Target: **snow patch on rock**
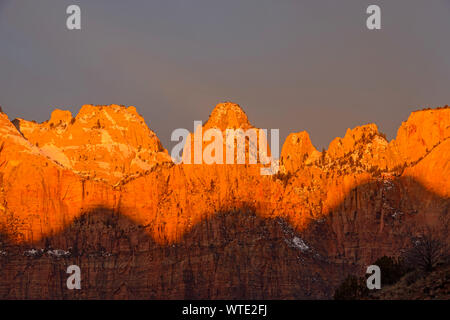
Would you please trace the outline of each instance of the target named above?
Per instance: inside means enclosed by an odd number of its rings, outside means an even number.
[[[305,242],[300,238],[298,237],[294,237],[292,241],[293,245],[297,248],[302,251],[305,251],[309,250],[309,246],[307,246]]]

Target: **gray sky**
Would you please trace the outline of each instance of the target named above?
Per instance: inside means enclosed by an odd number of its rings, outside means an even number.
[[[161,139],[166,148],[171,149],[170,134],[176,128],[192,129],[194,120],[206,120],[216,103],[227,100],[240,103],[255,126],[263,128],[280,128],[283,140],[288,133],[307,129],[316,148],[326,147],[335,136],[343,136],[347,128],[373,122],[392,139],[399,125],[413,110],[450,104],[450,0],[339,0],[282,0],[278,1],[254,0],[161,0],[141,1],[97,0],[93,1],[39,0],[0,0],[0,104],[11,119],[18,117],[40,121],[47,120],[53,108],[69,109],[75,114],[83,104],[112,104],[134,105]],[[382,31],[370,31],[365,27],[366,9],[369,4],[379,4],[382,10]],[[79,4],[82,11],[82,31],[66,30],[66,9],[69,4]]]

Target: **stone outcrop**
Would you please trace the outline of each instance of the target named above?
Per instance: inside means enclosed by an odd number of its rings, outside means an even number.
[[[153,131],[148,128],[143,118],[139,115],[134,107],[125,107],[116,105],[106,106],[100,106],[84,105],[74,119],[69,111],[55,110],[52,114],[50,120],[40,124],[20,119],[14,120],[14,124],[27,140],[38,147],[51,158],[65,167],[83,176],[105,181],[113,185],[132,176],[151,170],[155,165],[165,162],[171,162],[170,158]]]
[[[422,110],[411,113],[407,121],[402,123],[398,131],[396,139],[390,143],[392,146],[397,149],[402,160],[408,164],[418,161],[425,156],[434,148],[450,136],[450,127],[449,123],[450,119],[450,108],[447,106],[443,108]]]
[[[239,105],[229,102],[225,102],[217,105],[212,112],[207,122],[202,126],[197,126],[193,132],[188,135],[182,155],[183,164],[211,164],[211,162],[223,164],[261,164],[269,166],[270,160],[270,148],[268,144],[266,133],[260,129],[251,125],[245,113]]]
[[[282,168],[284,172],[294,172],[300,168],[302,164],[309,163],[317,161],[320,157],[321,153],[316,150],[311,141],[309,135],[306,131],[295,133],[291,133],[287,138],[283,145],[280,159]]]

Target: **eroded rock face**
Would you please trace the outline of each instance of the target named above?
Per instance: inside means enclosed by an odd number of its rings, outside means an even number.
[[[304,163],[310,163],[318,160],[321,155],[312,144],[309,135],[306,131],[295,133],[291,133],[287,138],[283,146],[280,159],[282,168],[284,172],[294,172],[300,168]]]
[[[449,124],[450,118],[450,108],[446,107],[438,109],[431,109],[413,112],[409,117],[407,121],[402,123],[402,124],[398,131],[396,139],[391,144],[397,148],[399,153],[404,161],[409,164],[417,161],[425,156],[434,148],[450,136],[450,128]]]
[[[264,219],[244,210],[237,212],[219,213],[195,226],[180,242],[169,245],[157,244],[145,231],[145,227],[138,226],[116,213],[98,210],[95,215],[85,215],[62,234],[51,238],[46,242],[53,247],[34,251],[28,247],[8,248],[8,255],[0,258],[2,277],[0,281],[0,298],[40,298],[123,299],[265,299],[271,298],[290,299],[326,298],[332,294],[328,281],[335,283],[341,277],[333,278],[331,264],[325,258],[315,257],[315,253],[299,245],[301,239],[296,237],[291,229],[280,221]],[[80,266],[82,273],[82,290],[67,290],[60,285],[65,283],[67,266],[72,264]],[[57,257],[52,252],[61,247],[61,256]],[[26,276],[16,277],[21,272]],[[72,247],[75,242],[78,246]]]
[[[228,165],[233,164],[259,164],[270,166],[270,147],[268,144],[266,133],[262,130],[251,125],[245,113],[239,105],[229,102],[225,102],[217,105],[213,110],[207,122],[202,126],[197,126],[194,131],[188,135],[182,155],[182,163],[187,164],[204,164],[208,165],[212,163]]]
[[[384,136],[378,130],[376,124],[369,124],[352,129],[348,129],[344,138],[336,138],[331,142],[327,151],[327,156],[330,162],[337,161],[347,158],[351,164],[364,168],[365,171],[375,168],[387,171],[392,170],[399,162],[397,149],[389,148],[389,144]]]
[[[231,129],[239,129],[237,128],[246,129],[254,127],[250,123],[246,114],[239,105],[231,102],[226,102],[224,103],[219,103],[213,110],[208,120],[205,124],[205,129],[212,128],[218,128],[222,130]]]
[[[450,175],[448,108],[420,111],[403,124],[396,139],[389,144],[374,124],[348,130],[344,138],[336,138],[325,152],[317,152],[306,132],[289,135],[282,149],[282,172],[274,176],[261,176],[260,165],[172,165],[157,139],[133,108],[83,106],[74,121],[68,112],[56,111],[48,122],[40,125],[20,120],[13,125],[4,114],[0,114],[0,234],[4,234],[0,251],[0,263],[5,276],[0,281],[0,296],[6,298],[243,298],[328,298],[345,274],[361,268],[383,255],[396,255],[409,241],[406,235],[416,225],[438,224],[448,219],[450,180],[444,178]],[[225,102],[215,108],[204,128],[253,128],[240,106]],[[63,264],[81,264],[89,272],[87,290],[77,296],[64,291],[59,281],[65,277]],[[154,165],[127,178],[99,163],[122,167],[127,176],[134,170],[133,162],[140,155]],[[32,247],[46,250],[44,256],[24,257],[22,253]],[[68,257],[48,256],[49,246],[71,252]],[[68,159],[69,166],[46,147],[54,144]],[[111,138],[101,142],[105,133]],[[430,130],[419,128],[422,124]],[[29,276],[19,277],[24,272]]]
[[[113,185],[128,177],[142,173],[152,169],[156,164],[172,161],[153,131],[148,128],[143,118],[139,115],[134,107],[125,107],[116,105],[104,106],[84,105],[74,119],[69,111],[55,110],[47,122],[39,124],[20,119],[14,121],[15,125],[27,140],[38,147],[51,158],[66,168],[86,177],[101,179]]]

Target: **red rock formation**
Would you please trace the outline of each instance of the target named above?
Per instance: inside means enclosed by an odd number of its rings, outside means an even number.
[[[143,261],[154,259],[147,250],[162,250],[159,257],[166,257],[163,248],[182,245],[190,252],[189,256],[177,261],[184,266],[172,272],[173,280],[160,280],[154,297],[182,297],[181,291],[198,286],[202,297],[233,297],[232,290],[225,293],[217,289],[220,279],[214,277],[216,293],[207,292],[207,283],[197,284],[198,274],[217,272],[217,256],[225,255],[218,249],[234,239],[222,238],[214,240],[221,231],[220,219],[214,221],[216,213],[250,211],[268,223],[264,239],[276,239],[277,246],[284,242],[296,250],[286,249],[290,263],[279,265],[280,286],[293,281],[291,272],[298,269],[292,261],[301,252],[315,253],[303,259],[309,260],[307,277],[320,272],[321,286],[315,288],[318,297],[328,297],[331,289],[323,283],[335,284],[342,277],[336,275],[336,268],[348,269],[352,263],[359,266],[369,263],[384,254],[395,254],[406,242],[404,233],[411,225],[436,223],[448,214],[450,182],[449,151],[449,108],[415,112],[400,129],[396,139],[389,144],[374,124],[348,130],[344,138],[336,138],[325,152],[317,152],[306,132],[289,135],[283,147],[281,156],[282,172],[273,176],[261,176],[260,165],[208,165],[170,164],[166,151],[133,108],[84,106],[74,121],[69,112],[55,111],[48,122],[40,124],[19,120],[15,122],[23,137],[4,114],[0,114],[0,232],[6,233],[10,242],[42,244],[45,238],[65,247],[89,247],[91,242],[104,247],[110,245],[110,252],[119,254],[124,246],[130,246],[128,253],[134,256],[136,250],[143,252],[134,272],[148,273],[147,281],[154,283],[154,277],[162,277],[164,267],[154,265],[158,272],[150,274]],[[203,129],[253,128],[240,107],[230,103],[217,105]],[[112,231],[89,220],[66,242],[61,240],[84,213],[101,212],[105,208],[126,218],[118,220]],[[250,288],[244,297],[295,297],[293,292],[279,291],[279,286],[267,283],[272,274],[268,270],[263,282],[273,290],[268,296],[258,295],[258,288]],[[244,241],[236,230],[248,233],[253,225],[251,216],[239,220],[239,225],[228,223],[238,241]],[[7,279],[11,279],[22,269],[20,259],[12,260]],[[45,281],[52,264],[46,259],[36,281]],[[267,248],[261,251],[257,263],[276,260],[273,252],[266,255]],[[207,253],[197,248],[198,239],[216,248]],[[244,283],[251,283],[254,270],[244,268]],[[287,221],[281,232],[272,225],[277,221]],[[98,260],[84,261],[86,268],[96,268]],[[29,297],[29,293],[22,291],[8,296]],[[136,235],[136,228],[142,231],[142,247]],[[103,297],[111,297],[112,287],[107,287]],[[238,252],[243,249],[235,243],[229,247]],[[254,233],[250,242],[255,244],[260,235]],[[149,165],[137,167],[137,158]],[[147,294],[150,288],[135,284]],[[137,297],[127,292],[117,297]],[[129,244],[122,244],[121,236],[127,237]],[[202,226],[204,234],[196,232],[198,226]],[[170,251],[169,255],[180,255],[179,251]],[[243,264],[248,252],[238,260]],[[108,272],[121,267],[113,264]],[[202,151],[209,144],[202,142]],[[109,236],[102,240],[102,231]],[[173,291],[163,291],[168,285]],[[197,274],[193,283],[191,273]],[[226,268],[233,268],[230,260]]]
[[[270,153],[270,149],[268,145],[266,134],[259,129],[252,126],[248,120],[247,116],[240,106],[230,102],[225,102],[217,105],[212,112],[207,122],[202,126],[198,126],[193,133],[189,134],[186,141],[186,145],[183,150],[182,161],[185,164],[209,164],[213,163],[222,164],[263,164],[268,166]]]
[[[321,153],[316,150],[312,144],[309,136],[306,130],[298,133],[291,133],[287,138],[283,146],[281,153],[281,164],[283,171],[290,172],[294,172],[302,166],[303,164],[317,161],[320,157]]]
[[[439,144],[450,136],[450,128],[449,124],[450,118],[450,108],[447,106],[442,108],[417,111],[412,113],[406,122],[403,122],[398,131],[396,139],[391,142],[392,147],[397,148],[402,160],[408,164],[415,162],[423,157]]]
[[[139,115],[134,107],[125,107],[116,105],[106,106],[100,106],[84,105],[74,119],[69,111],[54,110],[49,121],[39,124],[20,119],[15,119],[14,123],[27,140],[40,148],[42,152],[65,167],[83,176],[104,180],[113,185],[128,177],[142,173],[152,169],[157,164],[171,161],[156,135],[147,127],[143,118]]]

